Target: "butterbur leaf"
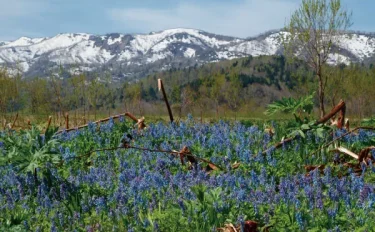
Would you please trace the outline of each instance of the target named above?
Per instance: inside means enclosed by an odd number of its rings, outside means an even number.
[[[301,129],[304,130],[309,130],[310,128],[311,127],[307,124],[303,124],[302,126],[301,124]]]
[[[48,142],[51,138],[52,140],[52,138],[57,131],[58,131],[58,127],[50,127],[46,130],[45,135],[45,141]]]
[[[305,138],[305,133],[301,130],[297,130],[297,133],[303,138]]]
[[[317,128],[316,132],[318,137],[323,138],[324,138],[324,130],[325,132],[324,128]]]

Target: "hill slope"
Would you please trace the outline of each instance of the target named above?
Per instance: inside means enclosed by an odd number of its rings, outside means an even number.
[[[219,35],[193,29],[178,28],[147,34],[122,34],[116,33],[104,35],[94,35],[81,33],[77,34],[59,34],[50,38],[33,38],[22,37],[17,40],[8,42],[0,42],[0,63],[14,70],[18,68],[28,76],[47,76],[52,72],[57,72],[60,64],[72,72],[93,71],[109,71],[115,80],[139,77],[158,71],[173,68],[182,68],[217,61],[249,56],[269,55],[282,54],[278,31],[269,32],[256,37],[245,39]],[[343,41],[338,50],[338,54],[332,54],[329,62],[334,64],[338,62],[371,62],[375,56],[375,36],[368,34],[353,33],[344,35]]]

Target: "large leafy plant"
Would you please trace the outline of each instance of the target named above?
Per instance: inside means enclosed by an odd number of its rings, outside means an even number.
[[[59,164],[61,160],[60,155],[58,151],[59,141],[53,137],[58,128],[48,129],[44,135],[37,128],[33,127],[32,129],[18,133],[13,132],[2,141],[4,151],[0,158],[0,165],[11,165],[18,173],[33,173],[37,180],[37,170],[41,170],[41,175],[45,174],[47,164]]]
[[[272,103],[267,106],[267,110],[265,112],[266,115],[272,115],[278,113],[293,114],[297,119],[297,117],[301,119],[302,113],[306,113],[310,115],[313,109],[314,104],[313,99],[314,93],[311,93],[313,94],[303,97],[301,97],[297,99],[289,97],[290,98],[284,98],[284,97],[280,100],[276,101]]]

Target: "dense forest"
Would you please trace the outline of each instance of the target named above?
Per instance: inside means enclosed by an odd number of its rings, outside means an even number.
[[[40,116],[51,115],[61,118],[67,112],[76,117],[94,121],[99,115],[109,115],[120,112],[129,111],[141,115],[167,115],[162,99],[162,95],[158,93],[157,79],[161,78],[164,82],[168,97],[175,115],[181,117],[190,113],[200,116],[223,118],[239,116],[244,117],[261,117],[267,104],[285,97],[299,97],[309,94],[317,87],[314,74],[303,61],[287,62],[283,56],[267,56],[251,57],[224,61],[181,69],[173,69],[150,75],[146,77],[125,83],[112,82],[111,76],[105,73],[74,75],[68,78],[59,78],[53,75],[46,79],[36,77],[26,79],[19,75],[9,75],[6,69],[0,71],[0,108],[3,118],[15,114]],[[367,117],[374,114],[375,80],[375,68],[371,65],[353,64],[351,65],[325,66],[324,70],[327,81],[325,88],[326,94],[326,104],[330,107],[342,99],[347,102],[350,116],[358,118]]]

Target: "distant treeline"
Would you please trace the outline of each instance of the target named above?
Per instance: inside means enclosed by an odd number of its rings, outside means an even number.
[[[172,105],[173,111],[177,116],[183,116],[190,113],[214,117],[220,117],[228,115],[237,115],[253,117],[261,115],[266,105],[285,96],[293,96],[298,97],[316,91],[317,84],[312,71],[302,61],[289,63],[281,56],[265,56],[255,57],[251,57],[213,63],[181,69],[173,69],[154,74],[133,82],[121,83],[113,83],[110,76],[105,74],[75,75],[69,78],[61,79],[52,75],[48,78],[31,78],[25,79],[18,75],[10,76],[5,69],[0,71],[0,112],[5,115],[18,112],[25,114],[51,114],[60,117],[66,112],[74,112],[82,117],[91,114],[95,119],[98,114],[111,114],[115,112],[131,111],[137,114],[150,114],[159,115],[166,114],[162,101],[162,97],[157,88],[157,78],[163,79],[169,100]],[[348,108],[348,113],[357,117],[367,117],[375,114],[375,67],[358,64],[349,65],[325,66],[324,71],[328,81],[326,87],[326,102],[328,106],[336,104],[341,98],[347,102]]]

